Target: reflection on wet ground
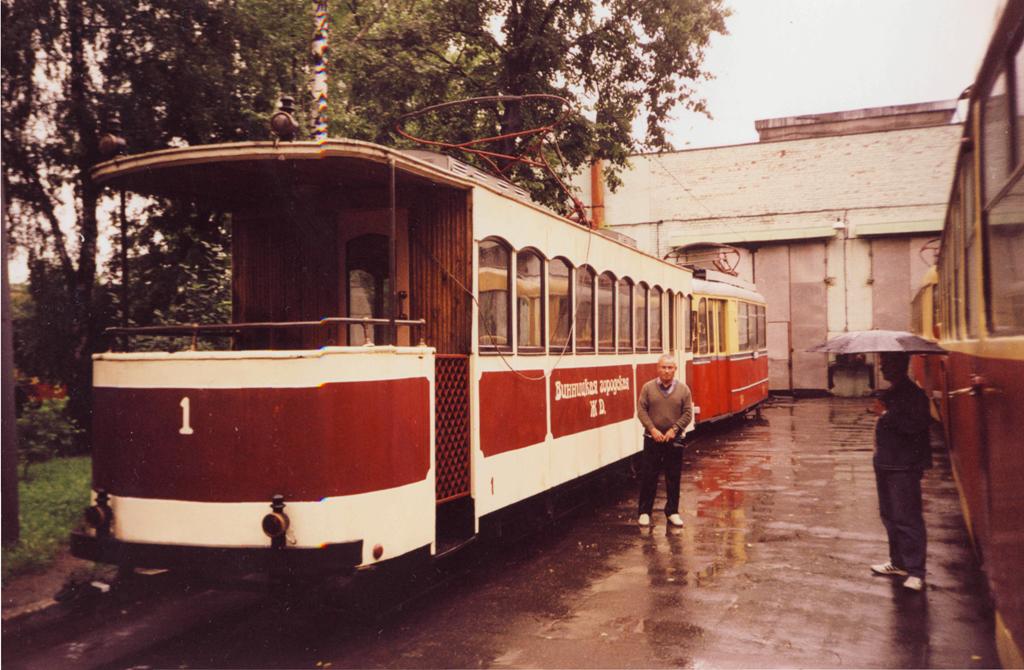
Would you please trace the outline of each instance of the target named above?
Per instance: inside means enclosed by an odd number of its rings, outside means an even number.
[[[702,433],[687,452],[682,494],[686,527],[672,530],[657,513],[653,529],[636,527],[635,482],[604,492],[602,503],[521,544],[485,555],[409,607],[374,618],[330,615],[292,610],[277,619],[276,633],[263,636],[240,622],[234,639],[248,639],[247,651],[218,640],[184,643],[157,659],[157,664],[375,667],[991,667],[997,663],[992,643],[991,616],[979,571],[969,549],[948,464],[941,455],[925,480],[925,511],[929,535],[929,585],[924,593],[912,593],[888,578],[871,576],[867,565],[887,559],[886,538],[878,516],[871,459],[872,418],[864,401],[775,399],[760,419]]]

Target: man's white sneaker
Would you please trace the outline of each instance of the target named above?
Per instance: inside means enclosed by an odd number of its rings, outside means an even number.
[[[870,566],[873,573],[881,575],[896,576],[900,576],[905,577],[909,575],[907,571],[895,566],[890,562],[882,564],[878,564]]]
[[[638,525],[643,527],[647,527],[651,525],[651,518],[649,514],[640,514],[638,518]]]
[[[903,587],[915,591],[921,591],[924,587],[924,581],[920,577],[914,576],[908,576],[906,580],[903,583]]]
[[[677,527],[682,527],[684,524],[682,517],[677,513],[668,516],[668,521],[672,526]]]

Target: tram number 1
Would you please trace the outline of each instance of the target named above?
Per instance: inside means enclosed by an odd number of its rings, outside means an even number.
[[[606,415],[605,403],[603,399],[595,399],[589,401],[590,405],[590,418],[594,418],[600,415]]]
[[[182,410],[182,425],[178,432],[182,435],[192,435],[194,432],[190,424],[190,398],[186,396],[182,398],[179,404]]]

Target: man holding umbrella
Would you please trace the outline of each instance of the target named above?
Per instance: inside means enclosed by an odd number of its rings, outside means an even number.
[[[875,450],[873,458],[881,519],[887,531],[890,558],[888,562],[870,566],[875,574],[905,577],[902,586],[919,592],[924,586],[926,551],[926,532],[922,511],[921,481],[924,470],[932,467],[929,437],[930,414],[927,396],[907,375],[909,355],[901,352],[883,352],[881,356],[881,372],[890,385],[880,396],[881,405],[875,432]]]
[[[875,432],[875,450],[873,459],[881,518],[887,532],[890,558],[888,562],[872,565],[871,569],[875,574],[903,577],[903,587],[916,591],[924,589],[926,549],[926,533],[922,510],[921,480],[924,470],[931,467],[929,432],[931,418],[927,396],[907,375],[910,353],[943,354],[948,353],[936,344],[905,331],[870,330],[845,333],[809,350],[813,352],[852,353],[881,353],[881,373],[891,386],[881,393],[876,411],[879,415]]]

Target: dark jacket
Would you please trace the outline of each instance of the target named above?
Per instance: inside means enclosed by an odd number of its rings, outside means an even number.
[[[886,411],[877,421],[875,433],[875,450],[873,462],[875,467],[882,470],[930,469],[932,462],[929,435],[931,419],[928,400],[924,392],[908,378],[904,377],[882,393],[881,398]]]

